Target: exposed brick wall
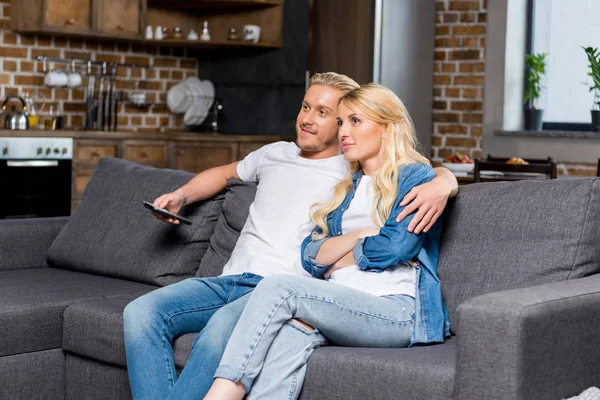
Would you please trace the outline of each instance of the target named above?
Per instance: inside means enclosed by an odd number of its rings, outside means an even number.
[[[437,163],[456,151],[478,158],[481,154],[483,111],[485,44],[487,8],[487,0],[436,0],[436,22],[435,45],[433,134],[432,139],[432,160]]]
[[[40,106],[43,98],[46,104],[43,113],[47,113],[50,105],[61,108],[65,117],[65,127],[76,129],[83,127],[85,111],[84,89],[86,85],[85,78],[81,87],[76,89],[60,88],[51,89],[44,86],[43,64],[34,59],[38,56],[44,56],[124,63],[133,63],[147,65],[152,64],[156,67],[149,70],[118,68],[117,88],[124,90],[125,100],[134,88],[133,82],[139,81],[139,91],[145,91],[149,102],[164,102],[166,91],[180,80],[197,74],[197,61],[193,52],[182,49],[176,49],[103,41],[73,39],[45,36],[24,36],[10,31],[10,0],[0,0],[0,98],[4,99],[6,95],[28,93],[37,97]],[[181,116],[173,116],[166,107],[140,108],[132,105],[122,104],[119,111],[119,130],[140,130],[155,131],[160,127],[175,130],[184,128]],[[63,66],[55,63],[56,69]]]
[[[436,29],[434,83],[434,100],[432,148],[432,161],[437,164],[456,151],[466,154],[473,158],[481,156],[484,88],[485,48],[485,41],[487,17],[487,0],[436,0]],[[573,176],[596,176],[597,164],[583,163],[567,163],[557,160],[558,174]]]

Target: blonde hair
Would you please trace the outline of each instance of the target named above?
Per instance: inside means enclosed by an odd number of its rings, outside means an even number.
[[[382,144],[384,148],[384,155],[381,167],[372,174],[375,193],[375,199],[372,206],[372,219],[378,226],[382,226],[389,217],[397,197],[398,185],[398,169],[408,164],[417,162],[430,164],[429,160],[417,151],[418,142],[413,122],[401,100],[390,90],[378,84],[370,83],[349,92],[340,99],[340,103],[349,108],[352,112],[364,115],[367,119],[382,125],[384,129]],[[311,208],[311,217],[323,233],[313,235],[313,239],[317,240],[328,236],[327,216],[339,207],[347,195],[352,189],[352,181],[353,175],[360,167],[359,162],[353,161],[350,165],[350,173],[334,187],[332,200],[314,204]]]
[[[332,72],[326,72],[324,73],[315,73],[310,79],[309,84],[309,88],[314,85],[321,85],[333,88],[341,91],[345,94],[360,87],[360,85],[352,79],[345,75]]]

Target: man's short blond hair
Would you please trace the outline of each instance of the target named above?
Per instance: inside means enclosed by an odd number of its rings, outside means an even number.
[[[332,72],[327,72],[323,73],[317,73],[312,76],[309,83],[309,88],[314,85],[321,85],[333,88],[342,91],[344,95],[355,89],[358,89],[360,86],[357,82],[345,75]]]

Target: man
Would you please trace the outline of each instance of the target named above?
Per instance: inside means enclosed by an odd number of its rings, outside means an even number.
[[[125,308],[125,337],[129,377],[134,399],[203,398],[212,383],[212,376],[218,365],[228,339],[247,302],[248,295],[263,277],[273,274],[306,274],[300,264],[300,244],[312,228],[308,215],[310,206],[331,196],[331,188],[346,175],[347,164],[339,154],[340,147],[337,138],[337,105],[340,97],[359,86],[348,77],[332,73],[313,75],[297,118],[297,144],[281,142],[268,145],[250,154],[242,161],[204,171],[176,191],[156,198],[154,204],[176,213],[187,203],[209,198],[224,189],[227,180],[234,178],[245,181],[260,182],[245,225],[222,275],[214,278],[191,278],[157,290],[135,300]],[[409,203],[397,218],[401,219],[419,209],[408,229],[416,233],[428,229],[442,212],[448,197],[457,193],[457,183],[453,175],[445,169],[437,169],[438,176],[431,182],[413,189],[401,204]],[[316,346],[312,331],[296,324],[286,326],[280,333],[282,346],[273,345],[264,366],[282,364],[268,362],[269,358],[300,357],[307,347]],[[173,359],[172,339],[189,332],[199,332],[186,366],[178,379]],[[265,393],[262,397],[278,398],[277,390],[285,392],[285,388],[269,386],[268,381],[259,377],[252,391]],[[292,385],[296,370],[269,370],[265,367],[263,375],[278,374],[276,381]],[[156,216],[166,222],[176,224],[175,220]]]

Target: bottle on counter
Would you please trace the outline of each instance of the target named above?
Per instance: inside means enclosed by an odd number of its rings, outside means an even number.
[[[29,95],[29,93],[25,93],[24,98],[25,96],[25,103],[27,111],[27,116],[29,124],[29,129],[34,129],[38,123],[39,121],[39,116],[33,100]]]

